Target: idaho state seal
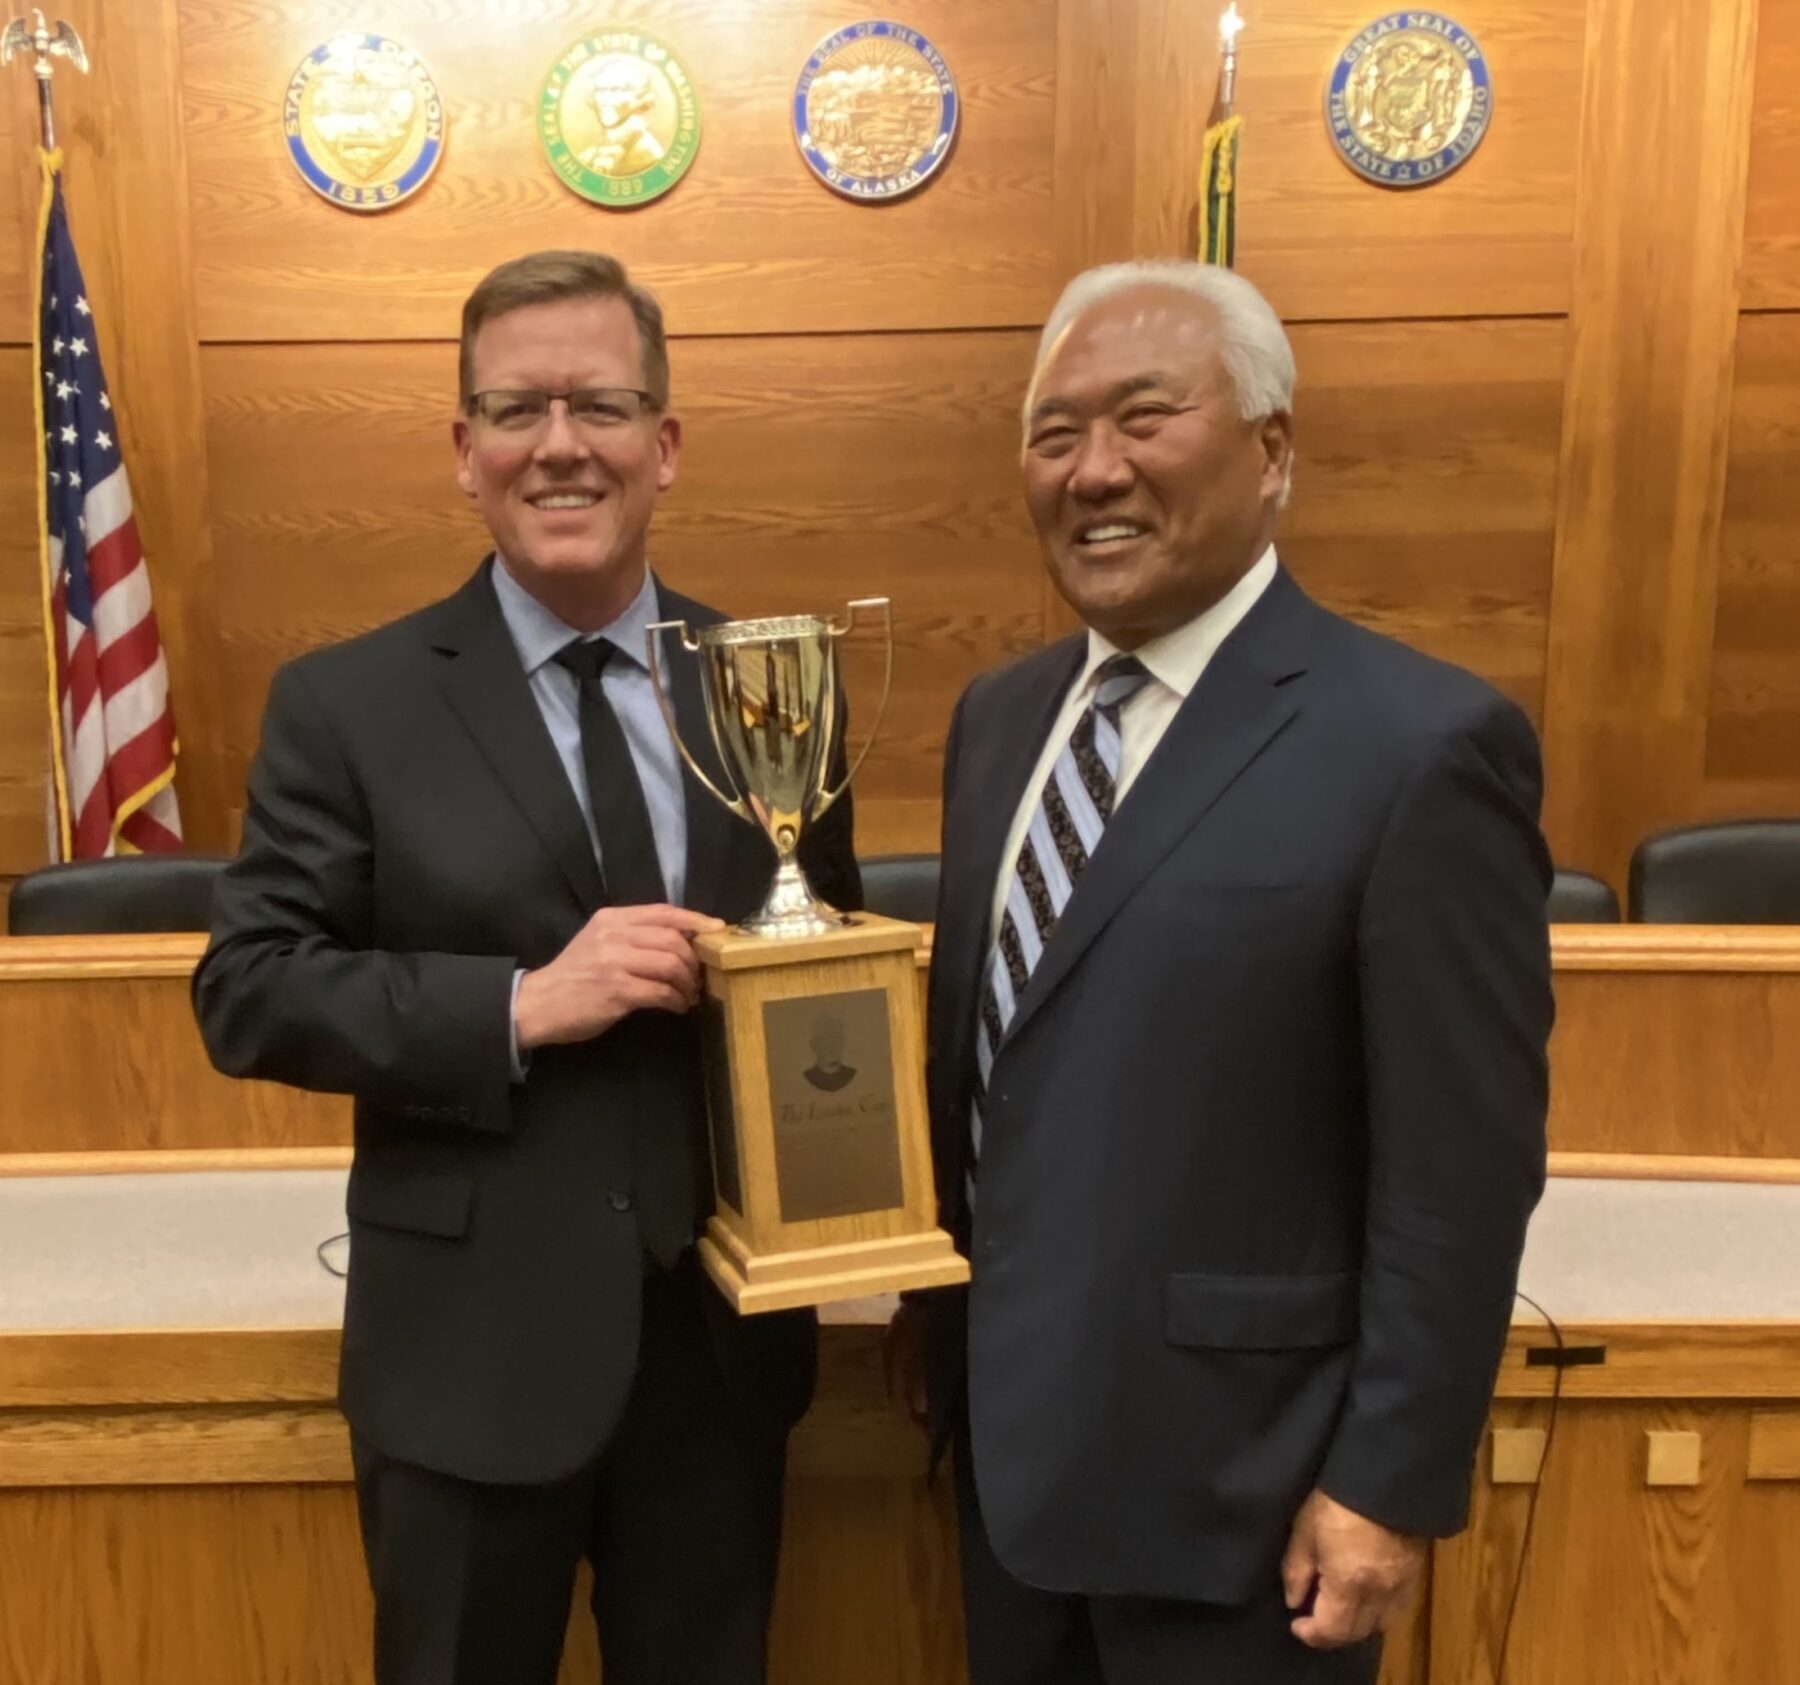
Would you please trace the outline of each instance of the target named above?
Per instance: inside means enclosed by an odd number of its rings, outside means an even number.
[[[624,208],[650,201],[668,191],[692,166],[700,142],[700,107],[690,76],[667,46],[638,30],[617,30],[577,41],[561,56],[547,78],[539,100],[539,136],[559,179],[581,196],[609,208]]]
[[[318,193],[340,207],[363,212],[383,210],[415,194],[435,169],[444,148],[443,102],[418,56],[391,39],[372,34],[348,33],[333,38],[307,54],[290,81],[284,101],[284,128],[290,155],[303,178]]]
[[[1437,12],[1409,10],[1387,14],[1362,29],[1339,54],[1327,91],[1326,114],[1334,144],[1349,167],[1370,181],[1389,187],[1414,187],[1439,181],[1465,163],[1485,134],[1493,111],[1488,64],[1473,36],[1453,20]]]
[[[959,106],[956,83],[939,51],[917,31],[889,21],[864,21],[837,30],[818,45],[804,67],[794,94],[793,121],[797,143],[809,168],[827,187],[848,198],[863,201],[890,199],[915,190],[942,167],[957,129]]]

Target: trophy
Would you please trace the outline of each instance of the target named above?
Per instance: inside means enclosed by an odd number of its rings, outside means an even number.
[[[880,610],[886,630],[887,670],[877,728],[891,688],[893,633],[887,598],[852,601],[842,621],[809,615],[728,622],[691,632],[685,621],[662,622],[647,628],[647,661],[655,692],[678,750],[694,777],[734,815],[761,828],[776,852],[776,873],[762,908],[738,927],[695,939],[707,976],[701,1017],[717,1206],[697,1249],[708,1273],[739,1312],[750,1313],[968,1280],[968,1266],[937,1222],[924,1090],[917,957],[923,934],[916,924],[830,908],[810,887],[796,855],[803,834],[841,797],[872,744],[875,730],[842,778],[832,784],[842,718],[837,644],[865,610]],[[661,664],[664,631],[698,660],[706,718],[727,791],[700,765],[678,727]]]

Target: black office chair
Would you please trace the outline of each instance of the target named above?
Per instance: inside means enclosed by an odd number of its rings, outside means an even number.
[[[1548,918],[1550,923],[1617,923],[1621,917],[1618,899],[1610,885],[1597,876],[1581,871],[1557,867],[1548,899]]]
[[[205,931],[209,926],[213,883],[230,857],[203,853],[135,854],[46,866],[24,875],[14,884],[7,908],[7,929],[11,935],[39,935]]]
[[[1646,837],[1633,852],[1628,875],[1628,917],[1635,922],[1671,923],[1800,924],[1800,819],[1758,819],[1675,828]]]
[[[939,856],[933,852],[876,856],[860,862],[866,909],[888,917],[929,924],[935,919],[939,874]]]

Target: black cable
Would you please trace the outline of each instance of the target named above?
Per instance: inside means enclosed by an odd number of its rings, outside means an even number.
[[[341,1241],[349,1241],[350,1234],[346,1231],[326,1238],[319,1243],[315,1250],[318,1261],[327,1272],[340,1279],[347,1279],[348,1269],[338,1267],[326,1257],[326,1249]]]
[[[1493,1685],[1503,1685],[1511,1635],[1520,1596],[1557,1418],[1566,1365],[1560,1361],[1555,1365],[1543,1451],[1529,1500],[1514,1578],[1502,1629]],[[1559,1356],[1567,1350],[1564,1338],[1556,1321],[1546,1310],[1527,1294],[1517,1290],[1516,1296],[1540,1315],[1549,1329]]]

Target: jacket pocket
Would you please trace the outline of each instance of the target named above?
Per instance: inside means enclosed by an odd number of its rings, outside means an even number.
[[[1357,1334],[1360,1275],[1356,1271],[1315,1274],[1284,1275],[1173,1274],[1165,1278],[1165,1339],[1175,1346],[1254,1351],[1333,1346],[1350,1342]]]
[[[399,1166],[360,1159],[352,1166],[345,1199],[348,1215],[355,1221],[446,1238],[461,1238],[468,1230],[473,1197],[473,1176],[467,1171],[443,1168]]]

